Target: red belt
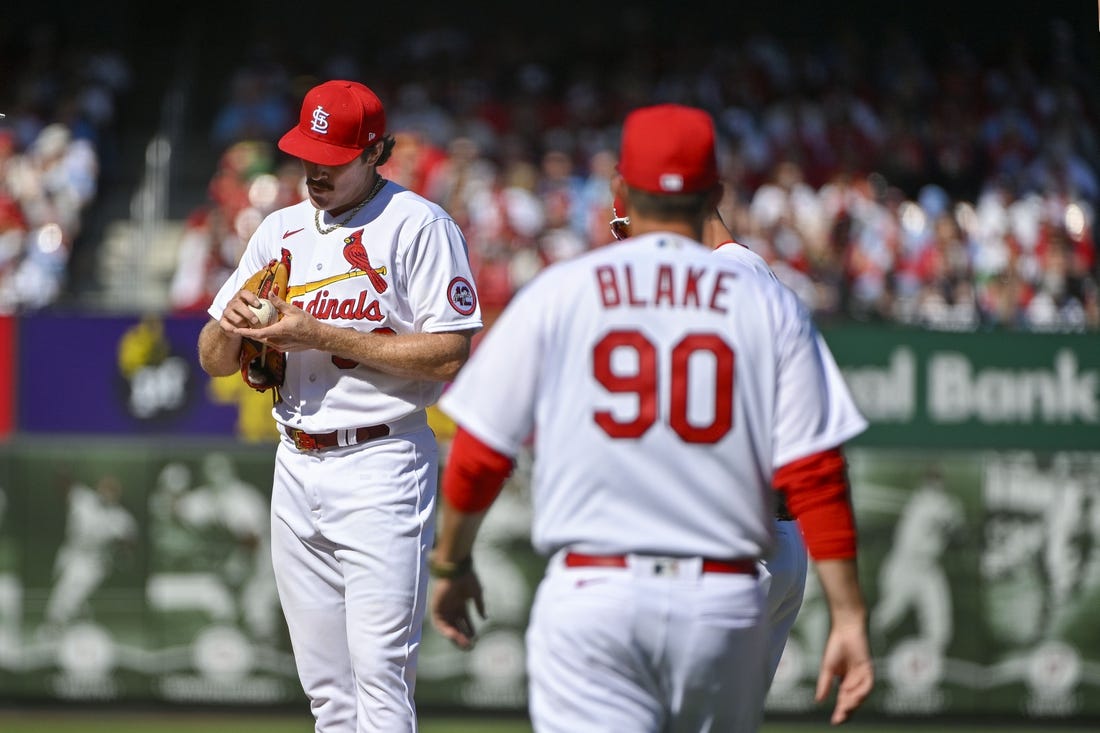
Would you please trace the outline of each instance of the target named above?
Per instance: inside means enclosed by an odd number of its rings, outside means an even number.
[[[628,558],[624,555],[591,555],[572,552],[568,552],[564,558],[564,564],[568,567],[611,567],[624,568],[628,566]],[[749,559],[722,560],[705,558],[702,561],[702,571],[712,573],[741,574],[757,575],[758,571],[756,561]]]
[[[358,428],[354,430],[349,429],[317,434],[307,433],[296,428],[284,427],[286,434],[292,439],[299,450],[320,450],[342,446],[356,445],[377,438],[389,435],[391,429],[386,425],[375,425]]]

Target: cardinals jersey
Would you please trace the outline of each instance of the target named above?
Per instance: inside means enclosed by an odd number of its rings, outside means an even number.
[[[707,557],[762,557],[772,549],[774,513],[773,469],[841,443],[866,427],[805,307],[790,290],[746,264],[681,236],[655,232],[612,244],[545,269],[513,298],[443,397],[439,406],[475,437],[510,457],[533,435],[535,455],[532,495],[534,506],[533,544],[547,555],[564,547],[597,554],[639,553]]]
[[[315,209],[308,199],[268,215],[251,238],[237,268],[215,297],[208,313],[216,319],[250,275],[286,249],[292,254],[288,293],[284,299],[322,321],[338,327],[394,334],[478,329],[482,323],[464,238],[458,226],[441,207],[390,181],[350,222],[329,234],[320,234],[315,224]],[[279,423],[313,433],[391,422],[435,403],[443,387],[440,382],[393,376],[319,350],[288,353],[285,380],[274,414]]]
[[[733,259],[737,261],[755,273],[770,280],[777,280],[776,276],[763,258],[744,245],[731,241],[715,247],[714,252]]]

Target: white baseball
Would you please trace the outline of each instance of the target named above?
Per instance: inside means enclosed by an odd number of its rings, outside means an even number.
[[[268,299],[260,299],[259,305],[255,306],[249,306],[259,319],[260,327],[264,327],[274,322],[278,318],[278,313],[274,305]]]

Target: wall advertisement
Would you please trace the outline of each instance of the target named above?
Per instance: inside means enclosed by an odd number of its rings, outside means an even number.
[[[823,331],[863,412],[873,424],[858,444],[891,447],[924,447],[1059,450],[1100,450],[1100,339],[1084,334],[948,333],[862,326],[827,329]],[[49,433],[139,435],[234,435],[245,442],[269,442],[275,437],[270,420],[271,395],[248,389],[237,374],[212,380],[199,367],[195,342],[206,317],[110,316],[61,317],[43,314],[0,323],[0,344],[6,338],[14,344],[7,374],[15,373],[19,383],[10,383],[9,405],[17,402],[15,432],[34,434]],[[5,370],[0,364],[0,427],[3,431]]]
[[[1100,450],[1100,339],[1085,334],[951,333],[868,327],[831,328],[823,332],[862,411],[873,425],[859,440],[859,444],[894,447],[975,448],[1041,450]]]

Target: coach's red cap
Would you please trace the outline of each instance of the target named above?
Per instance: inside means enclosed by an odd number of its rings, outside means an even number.
[[[701,109],[674,104],[664,104],[638,109],[628,114],[624,122],[618,170],[627,184],[634,188],[655,193],[694,193],[710,189],[718,183],[714,125],[710,115]]]
[[[299,123],[279,140],[278,147],[283,151],[306,161],[322,165],[337,166],[349,163],[362,153],[365,148],[380,141],[385,132],[385,111],[379,98],[365,85],[354,81],[334,80],[315,86],[305,95],[301,109]]]

